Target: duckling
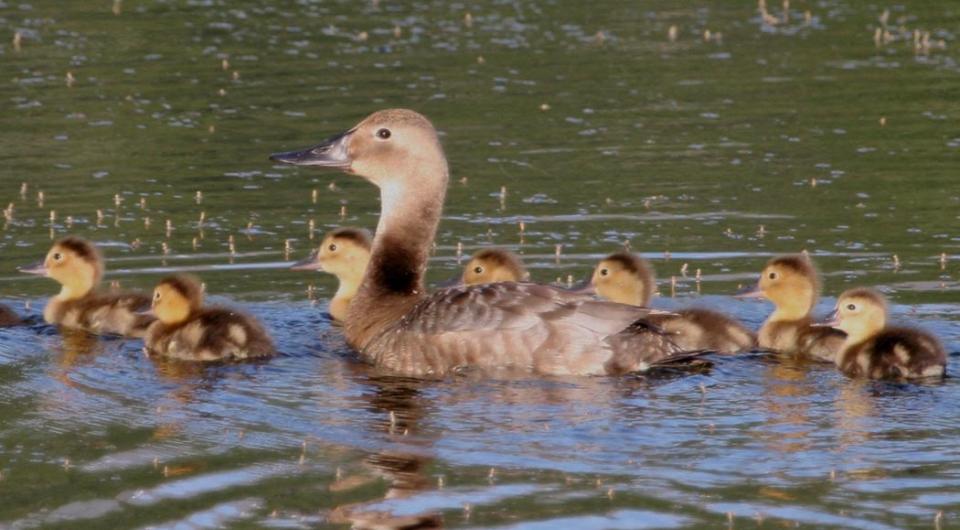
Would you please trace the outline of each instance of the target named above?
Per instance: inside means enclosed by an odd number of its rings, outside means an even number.
[[[344,329],[345,338],[364,360],[394,374],[425,377],[441,376],[464,369],[494,370],[520,369],[542,374],[614,374],[647,370],[650,366],[673,360],[683,351],[666,334],[636,323],[651,314],[651,310],[608,302],[546,285],[507,282],[446,288],[427,294],[424,275],[442,211],[450,173],[435,127],[425,117],[411,110],[393,109],[376,112],[349,130],[308,149],[274,154],[271,159],[280,163],[336,169],[363,177],[381,189],[381,213],[373,242],[370,264],[355,298],[351,301]]]
[[[181,274],[163,278],[155,288],[152,303],[152,311],[157,318],[148,329],[144,340],[146,353],[191,361],[215,361],[253,358],[271,356],[275,351],[271,340],[262,327],[255,319],[228,308],[217,307],[203,308],[203,288],[195,278]]]
[[[370,258],[371,236],[367,230],[355,228],[338,228],[325,235],[319,247],[309,256],[291,266],[291,270],[314,270],[319,269],[334,275],[338,280],[339,286],[329,305],[329,312],[336,321],[343,322],[347,319],[349,304],[355,296],[365,273]]]
[[[843,347],[845,335],[842,331],[827,327],[815,326],[811,314],[818,300],[820,285],[818,274],[811,260],[803,255],[787,255],[774,258],[767,263],[756,286],[751,291],[737,295],[742,298],[766,298],[775,304],[775,310],[764,323],[758,334],[759,347],[787,354],[808,356],[816,360],[833,363]]]
[[[678,345],[685,350],[706,350],[722,353],[734,353],[748,351],[756,346],[756,336],[740,323],[718,312],[701,308],[689,308],[677,311],[673,314],[649,316],[647,320],[670,334]],[[631,253],[617,252],[606,257],[595,268],[591,283],[599,296],[615,302],[648,307],[656,285],[653,270],[647,261]]]
[[[837,366],[846,374],[853,377],[866,377],[874,379],[907,379],[944,376],[946,364],[946,353],[939,341],[929,333],[916,329],[901,327],[890,327],[886,325],[888,315],[886,298],[877,291],[866,288],[857,288],[846,291],[839,297],[833,320],[827,324],[846,333],[846,338],[841,352],[836,359]]]
[[[23,321],[20,316],[6,305],[0,304],[0,327],[8,327],[23,324]]]
[[[60,293],[51,298],[44,309],[43,315],[46,322],[67,328],[80,329],[97,334],[114,334],[141,338],[154,318],[140,313],[150,307],[150,296],[134,292],[110,293],[99,293],[97,288],[104,272],[104,262],[102,256],[93,244],[81,238],[70,236],[55,242],[43,261],[32,266],[20,268],[21,272],[49,277],[60,283],[62,287]]]
[[[528,281],[529,275],[519,257],[508,250],[496,248],[481,249],[473,255],[464,269],[461,281],[466,285],[492,283],[508,281],[513,282]]]

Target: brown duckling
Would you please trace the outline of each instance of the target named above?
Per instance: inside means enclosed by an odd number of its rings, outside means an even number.
[[[700,308],[689,308],[675,311],[675,314],[651,315],[647,320],[670,334],[677,345],[686,350],[706,350],[722,353],[734,353],[748,351],[756,346],[756,336],[739,322],[716,311]],[[606,257],[596,267],[590,282],[598,295],[614,302],[648,307],[656,285],[653,270],[649,263],[640,257],[627,252],[617,252]]]
[[[518,369],[544,374],[615,374],[643,370],[655,364],[672,361],[682,351],[663,333],[634,323],[651,314],[651,310],[607,302],[547,285],[506,282],[449,288],[427,293],[424,276],[441,215],[449,178],[448,165],[435,127],[423,116],[406,108],[378,111],[347,131],[307,149],[271,155],[271,159],[280,163],[336,169],[364,178],[380,188],[381,212],[374,238],[369,268],[349,309],[344,329],[346,340],[368,362],[393,373],[414,376],[440,376],[463,369],[495,370]]]
[[[885,297],[873,289],[857,288],[846,291],[839,297],[833,320],[827,324],[846,333],[846,339],[841,352],[836,359],[837,366],[846,374],[853,377],[866,377],[874,379],[908,379],[944,376],[946,364],[946,353],[939,341],[929,333],[918,329],[887,326],[888,311]]]
[[[481,249],[473,255],[464,269],[461,281],[466,285],[483,284],[509,281],[513,282],[528,281],[529,275],[520,258],[514,253],[504,249],[496,248]]]
[[[766,298],[775,305],[775,309],[762,326],[758,335],[759,347],[787,354],[804,355],[820,361],[834,362],[844,343],[845,334],[841,331],[827,327],[816,326],[811,314],[818,300],[820,289],[819,275],[810,258],[803,255],[787,255],[774,258],[767,263],[755,288],[738,296],[745,298]]]
[[[43,314],[46,322],[68,328],[80,329],[97,334],[114,334],[136,337],[142,337],[153,318],[141,313],[150,308],[150,296],[134,292],[102,293],[97,290],[104,271],[104,259],[93,244],[81,238],[70,236],[57,241],[51,248],[42,262],[32,266],[20,268],[21,272],[49,277],[60,283],[62,287],[60,292],[49,300]]]
[[[369,261],[372,237],[366,229],[344,227],[336,229],[325,235],[319,247],[306,258],[292,265],[291,270],[321,270],[335,276],[340,284],[329,305],[329,312],[336,321],[342,322],[346,320],[350,303],[355,296],[363,279]]]
[[[213,361],[249,359],[273,355],[275,351],[271,340],[257,320],[229,308],[215,307],[203,308],[203,290],[201,284],[193,277],[181,274],[165,278],[155,287],[152,304],[152,311],[157,319],[148,329],[144,340],[146,353],[190,361]]]

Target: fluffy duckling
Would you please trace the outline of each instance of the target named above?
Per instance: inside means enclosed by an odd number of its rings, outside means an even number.
[[[529,280],[529,275],[520,258],[514,253],[504,249],[494,248],[480,250],[475,253],[464,269],[461,281],[466,285],[483,284],[509,281],[514,282],[525,281]]]
[[[775,305],[775,310],[764,323],[758,334],[759,347],[787,354],[804,355],[820,361],[834,362],[844,343],[845,334],[841,331],[827,327],[816,326],[811,315],[819,296],[820,284],[817,271],[810,259],[803,255],[788,255],[774,258],[767,263],[755,288],[738,296],[745,298],[766,298]]]
[[[837,366],[846,374],[853,377],[866,377],[874,379],[907,379],[944,376],[947,354],[935,336],[917,329],[887,326],[887,303],[883,295],[871,289],[857,288],[844,292],[838,300],[833,320],[827,324],[846,333],[846,338],[841,352],[836,359]]]
[[[373,243],[369,268],[349,309],[344,328],[345,339],[368,362],[394,374],[436,377],[466,369],[494,370],[517,369],[544,374],[616,374],[645,370],[654,365],[672,361],[682,352],[666,334],[636,323],[649,315],[651,310],[607,302],[547,285],[507,282],[446,288],[429,294],[425,288],[424,276],[441,215],[449,178],[448,165],[435,127],[423,116],[406,108],[378,111],[348,130],[308,149],[271,155],[271,159],[280,163],[336,169],[364,178],[380,188],[381,212]]]
[[[335,276],[339,283],[338,288],[329,305],[329,312],[336,321],[342,322],[346,320],[350,303],[355,296],[363,279],[370,257],[372,238],[368,230],[347,227],[336,229],[326,234],[318,248],[310,256],[292,265],[291,270],[321,270]]]
[[[218,307],[203,308],[203,291],[201,285],[195,278],[185,275],[175,275],[163,279],[155,288],[152,303],[152,311],[157,319],[148,329],[144,340],[146,353],[190,361],[214,361],[244,359],[270,356],[275,353],[272,342],[260,324],[254,319],[231,309]]]
[[[686,350],[706,350],[722,353],[734,353],[748,351],[756,346],[756,338],[753,333],[737,321],[718,312],[701,308],[688,308],[671,314],[650,316],[647,320],[670,334],[677,345]],[[627,252],[619,252],[607,256],[596,267],[590,282],[598,295],[613,302],[648,307],[656,286],[653,270],[646,260]]]
[[[104,271],[104,260],[93,244],[81,238],[70,236],[57,241],[51,248],[42,262],[32,266],[20,268],[21,272],[49,277],[60,283],[62,287],[60,292],[49,300],[43,314],[46,322],[68,328],[80,329],[97,334],[115,334],[141,338],[154,318],[140,313],[150,308],[150,297],[140,293],[99,293],[97,289]]]

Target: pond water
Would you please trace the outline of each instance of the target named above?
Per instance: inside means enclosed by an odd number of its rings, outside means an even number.
[[[171,0],[60,1],[0,0],[1,199],[9,214],[0,237],[0,299],[23,313],[37,314],[56,287],[48,280],[18,276],[15,267],[40,259],[54,238],[73,232],[101,243],[109,260],[107,281],[147,290],[169,270],[199,273],[216,300],[241,306],[264,321],[284,354],[266,363],[206,367],[156,363],[142,356],[138,342],[59,333],[44,326],[0,330],[0,524],[11,527],[368,527],[661,528],[690,527],[947,528],[960,525],[960,382],[908,385],[849,380],[827,367],[750,355],[716,360],[712,371],[652,378],[459,378],[430,382],[388,377],[357,363],[323,310],[335,287],[333,278],[284,270],[336,225],[376,226],[376,190],[355,178],[271,165],[268,153],[307,146],[383,107],[412,107],[431,117],[442,133],[453,176],[429,279],[439,283],[458,271],[458,244],[466,255],[491,243],[515,249],[540,281],[586,277],[596,259],[625,245],[652,258],[661,278],[659,307],[708,304],[758,326],[770,306],[728,296],[753,278],[771,255],[809,250],[824,271],[824,311],[846,287],[876,284],[891,297],[895,315],[938,334],[951,352],[960,349],[956,172],[959,157],[957,39],[960,5],[935,1],[888,5],[840,0],[768,2],[766,16],[750,1],[538,2]],[[947,370],[960,373],[955,354]]]

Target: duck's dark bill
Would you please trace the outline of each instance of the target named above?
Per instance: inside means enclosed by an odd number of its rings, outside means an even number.
[[[271,154],[270,159],[277,162],[294,165],[327,167],[338,169],[349,169],[352,161],[349,155],[348,145],[350,136],[353,131],[351,130],[328,139],[323,142],[305,150]]]
[[[28,266],[18,267],[17,271],[24,273],[44,276],[47,274],[47,270],[45,266],[43,261],[41,261]]]
[[[317,259],[318,253],[315,249],[308,257],[296,262],[290,266],[290,270],[316,270],[320,268],[319,262]]]

